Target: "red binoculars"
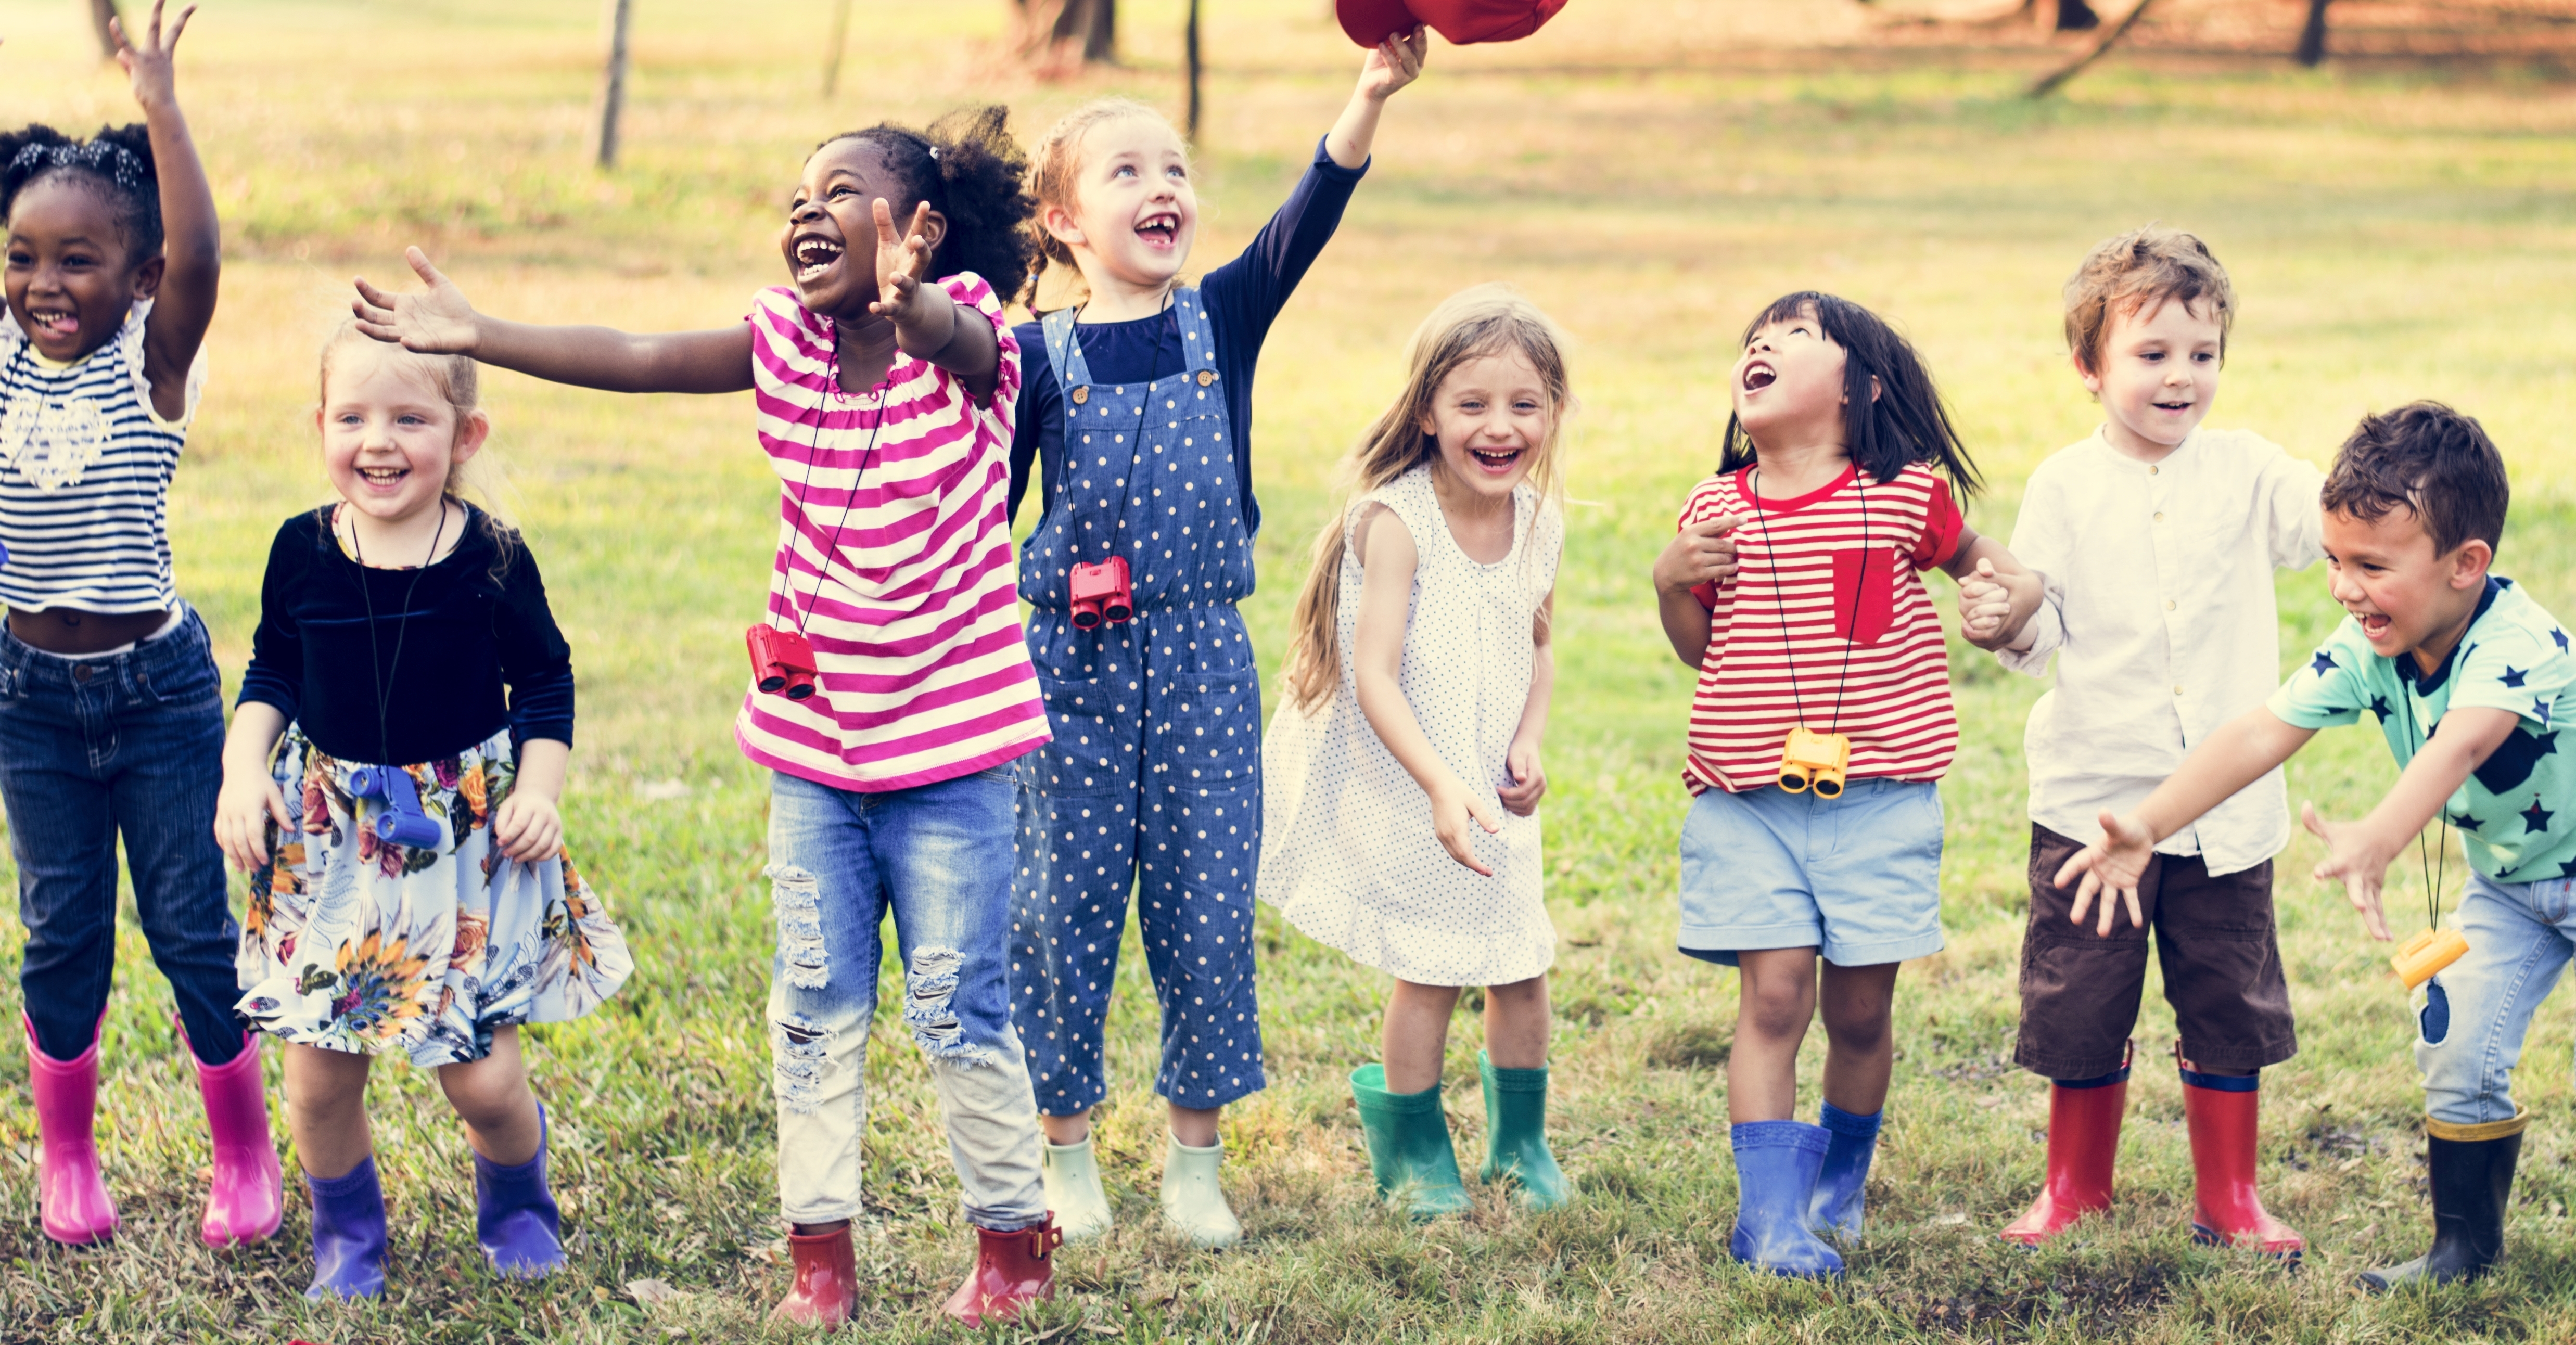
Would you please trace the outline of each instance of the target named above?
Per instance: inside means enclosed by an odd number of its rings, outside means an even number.
[[[1122,623],[1131,619],[1133,607],[1128,562],[1123,556],[1113,556],[1102,562],[1073,564],[1069,576],[1070,620],[1077,629],[1088,631],[1107,623]]]
[[[746,643],[758,690],[764,693],[783,695],[792,700],[802,701],[816,694],[816,662],[808,640],[800,632],[779,630],[767,624],[750,626],[746,632]]]

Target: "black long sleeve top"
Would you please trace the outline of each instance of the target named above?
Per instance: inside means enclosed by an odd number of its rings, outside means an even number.
[[[274,538],[263,586],[261,616],[238,702],[274,705],[324,753],[348,761],[407,766],[455,755],[509,725],[519,740],[572,741],[574,686],[569,647],[550,614],[536,561],[523,544],[469,504],[463,536],[450,554],[424,569],[361,567],[332,535],[330,506],[287,519]]]
[[[1200,284],[1233,436],[1236,475],[1246,527],[1257,534],[1260,520],[1250,465],[1251,396],[1258,355],[1272,323],[1335,231],[1350,198],[1368,166],[1347,170],[1333,162],[1320,139],[1311,166],[1243,254],[1209,272]],[[1010,461],[1009,510],[1014,518],[1036,468],[1041,512],[1052,498],[1065,425],[1063,392],[1046,351],[1042,323],[1016,326],[1023,376]],[[1188,366],[1175,312],[1167,307],[1160,315],[1121,322],[1076,325],[1075,333],[1094,381],[1111,384],[1143,383],[1185,371]]]

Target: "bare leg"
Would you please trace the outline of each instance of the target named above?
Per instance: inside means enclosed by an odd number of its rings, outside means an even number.
[[[1205,1148],[1217,1143],[1222,1108],[1195,1109],[1167,1103],[1168,1123],[1171,1135],[1186,1147]]]
[[[1388,1092],[1397,1094],[1418,1093],[1435,1087],[1440,1081],[1448,1027],[1460,987],[1420,985],[1399,979],[1389,999],[1384,1020],[1382,1043]]]
[[[1078,1144],[1089,1138],[1091,1126],[1091,1109],[1087,1108],[1081,1111],[1063,1116],[1049,1115],[1041,1112],[1039,1118],[1046,1141],[1050,1144],[1061,1146]]]
[[[1796,1060],[1815,1008],[1817,950],[1812,947],[1741,952],[1739,1016],[1728,1071],[1730,1121],[1737,1124],[1790,1119],[1796,1112]]]
[[[469,1141],[476,1152],[498,1166],[511,1167],[531,1161],[538,1152],[541,1133],[537,1102],[529,1088],[515,1026],[496,1028],[490,1053],[479,1061],[439,1067],[439,1080],[452,1107],[467,1126]]]
[[[1494,1067],[1509,1069],[1536,1069],[1545,1067],[1552,1021],[1548,981],[1544,974],[1518,982],[1486,988],[1485,1020],[1487,1053]]]
[[[372,1142],[364,1095],[372,1057],[289,1042],[284,1045],[282,1078],[286,1094],[288,1124],[301,1165],[309,1176],[328,1180],[346,1176],[371,1154]]]
[[[1859,1117],[1875,1114],[1884,1106],[1892,1068],[1892,991],[1901,964],[1891,963],[1847,968],[1827,961],[1823,964],[1821,1012],[1828,1037],[1823,1093],[1826,1100],[1842,1111]]]

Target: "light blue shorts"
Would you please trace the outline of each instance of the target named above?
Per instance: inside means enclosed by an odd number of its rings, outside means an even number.
[[[1929,955],[1945,946],[1939,919],[1943,814],[1935,783],[1871,778],[1851,780],[1839,800],[1769,787],[1738,794],[1710,788],[1697,796],[1682,829],[1679,949],[1690,956],[1733,966],[1740,951],[1814,947],[1831,963],[1849,967],[1891,963]]]

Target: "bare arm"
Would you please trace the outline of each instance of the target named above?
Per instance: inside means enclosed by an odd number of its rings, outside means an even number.
[[[1743,519],[1727,513],[1707,518],[1683,527],[1656,560],[1652,573],[1661,624],[1678,659],[1688,666],[1697,669],[1704,663],[1712,629],[1712,613],[1692,590],[1700,586],[1719,584],[1735,573],[1737,561],[1733,533]]]
[[[1445,849],[1461,864],[1488,877],[1493,872],[1474,857],[1468,831],[1472,823],[1493,834],[1501,829],[1490,786],[1479,791],[1458,778],[1429,742],[1402,691],[1400,673],[1419,551],[1406,527],[1381,508],[1360,523],[1359,537],[1363,582],[1354,648],[1355,696],[1366,720],[1391,753],[1429,797],[1434,830]]]
[[[1506,766],[1512,780],[1499,788],[1498,795],[1505,807],[1516,815],[1531,816],[1547,789],[1546,779],[1540,755],[1553,689],[1552,617],[1553,591],[1543,601],[1533,623],[1534,648],[1531,685],[1521,718],[1507,752]]]
[[[2260,705],[2231,720],[2189,754],[2180,768],[2125,819],[2104,811],[2099,818],[2106,838],[2069,859],[2053,878],[2059,888],[2082,875],[2070,918],[2079,924],[2097,893],[2104,898],[2098,932],[2107,934],[2113,921],[2112,894],[2124,899],[2133,923],[2144,927],[2136,891],[2154,846],[2286,761],[2313,736],[2315,730],[2292,726]]]
[[[428,286],[425,293],[399,295],[378,289],[361,277],[352,307],[361,330],[371,337],[424,353],[464,354],[482,362],[559,383],[619,392],[726,393],[752,387],[752,337],[748,324],[690,332],[638,335],[598,326],[539,326],[494,319],[476,311],[457,286],[415,247],[406,249],[406,260]]]
[[[237,707],[222,750],[222,776],[214,827],[219,846],[236,869],[245,872],[267,862],[266,827],[271,819],[281,828],[292,825],[283,796],[269,771],[269,758],[288,721],[276,705],[248,700]]]
[[[491,819],[494,840],[509,858],[523,862],[537,862],[558,856],[562,831],[558,805],[568,766],[570,745],[555,739],[531,738],[520,744],[513,788]]]
[[[154,160],[164,232],[163,264],[145,331],[145,368],[155,410],[166,421],[186,413],[186,385],[217,304],[221,258],[219,221],[208,181],[175,94],[174,53],[195,7],[184,9],[164,33],[161,0],[156,0],[142,42],[130,40],[121,19],[110,20],[118,44],[117,59],[129,76],[134,95],[144,113]]]
[[[2476,769],[2512,734],[2518,717],[2509,710],[2465,706],[2445,713],[2432,735],[2377,806],[2357,823],[2331,823],[2318,816],[2312,804],[2302,804],[2302,819],[2308,830],[2327,843],[2329,854],[2311,872],[2318,881],[2341,880],[2368,933],[2377,940],[2390,939],[2380,898],[2386,870],[2410,838],[2417,836]]]
[[[2021,565],[2001,543],[1963,525],[1960,543],[1942,569],[1961,585],[1962,636],[1981,649],[1996,650],[2014,643],[2041,604],[2044,593],[2043,577]]]
[[[1363,72],[1350,100],[1325,139],[1326,154],[1342,169],[1356,169],[1368,162],[1385,100],[1420,76],[1428,46],[1428,31],[1418,26],[1411,35],[1388,37],[1365,58]]]

